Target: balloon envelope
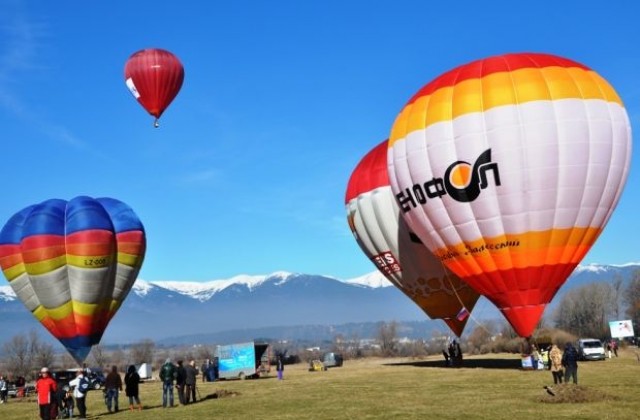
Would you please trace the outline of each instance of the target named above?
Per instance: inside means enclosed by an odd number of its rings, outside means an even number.
[[[5,225],[0,233],[0,267],[18,297],[33,314],[65,347],[78,363],[82,363],[94,345],[99,343],[108,323],[115,314],[133,285],[143,261],[146,245],[145,232],[142,224],[131,208],[117,200],[109,198],[93,198],[81,196],[69,201],[54,199],[30,206],[15,214]]]
[[[395,120],[389,142],[389,169],[391,186],[408,225],[452,271],[497,305],[520,336],[531,336],[546,306],[601,233],[621,195],[630,165],[631,131],[628,117],[621,100],[610,84],[594,71],[579,63],[553,55],[525,53],[493,57],[466,64],[441,75],[425,86],[408,102]]]
[[[352,174],[347,187],[346,198],[347,216],[350,228],[363,252],[367,255],[385,277],[416,303],[432,319],[443,319],[456,335],[460,336],[468,319],[466,311],[472,311],[479,296],[476,292],[447,269],[420,241],[408,228],[402,218],[389,184],[387,168],[387,139],[368,153],[358,164]]]
[[[179,92],[182,86],[184,78],[184,69],[179,59],[172,53],[162,49],[152,48],[139,51],[131,55],[125,65],[125,81],[128,88],[136,99],[157,121]]]

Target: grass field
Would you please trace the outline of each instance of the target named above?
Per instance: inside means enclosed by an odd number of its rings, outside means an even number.
[[[519,356],[504,354],[467,357],[462,368],[444,368],[442,358],[434,356],[422,359],[386,359],[372,358],[346,361],[344,366],[323,372],[309,372],[306,364],[286,365],[284,381],[278,381],[274,373],[269,377],[256,380],[237,380],[198,384],[201,401],[190,405],[164,409],[161,405],[161,383],[149,381],[140,386],[143,411],[129,412],[126,397],[121,397],[120,413],[108,414],[100,391],[91,391],[87,400],[89,419],[223,419],[485,419],[545,419],[640,419],[640,363],[637,358],[638,348],[630,348],[620,351],[620,357],[598,362],[581,362],[578,371],[579,385],[553,386],[554,396],[549,395],[543,387],[554,385],[550,371],[521,371]],[[13,399],[0,407],[0,419],[38,419],[35,399],[21,401]]]

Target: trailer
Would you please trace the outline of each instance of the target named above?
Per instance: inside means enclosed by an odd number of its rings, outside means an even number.
[[[234,379],[257,378],[265,375],[270,372],[269,356],[268,353],[269,345],[251,342],[226,345],[218,345],[216,349],[216,356],[218,364],[218,379]]]

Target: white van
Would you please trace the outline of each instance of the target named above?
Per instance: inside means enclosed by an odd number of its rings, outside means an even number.
[[[579,356],[581,360],[605,360],[605,352],[604,347],[601,341],[597,339],[589,338],[585,338],[577,340],[577,348]]]

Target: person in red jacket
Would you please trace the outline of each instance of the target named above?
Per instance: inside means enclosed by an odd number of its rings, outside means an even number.
[[[51,405],[56,404],[55,395],[57,388],[55,380],[50,377],[48,367],[43,367],[40,372],[40,377],[36,383],[36,389],[38,401],[40,416],[41,420],[51,420]]]

